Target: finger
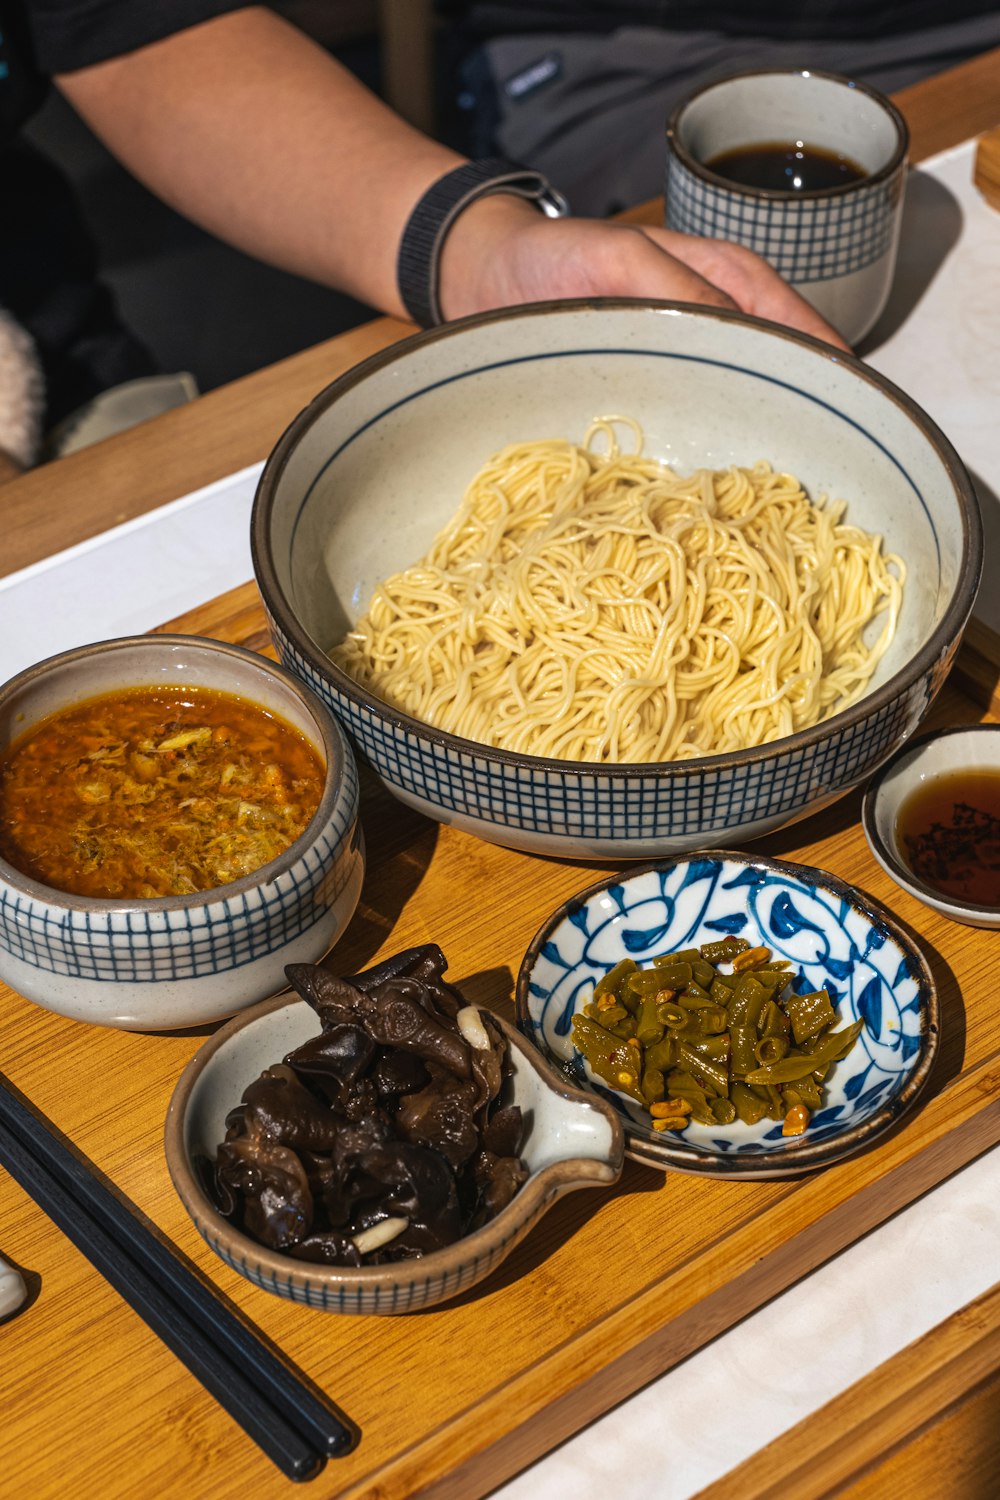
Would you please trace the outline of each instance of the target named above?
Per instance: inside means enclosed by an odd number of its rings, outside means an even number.
[[[697,265],[670,253],[642,230],[631,226],[601,225],[602,233],[578,241],[581,250],[585,250],[587,272],[592,281],[591,291],[662,300],[686,301],[733,310],[737,310],[737,303],[728,290]]]
[[[753,252],[730,242],[685,235],[664,229],[645,228],[644,232],[659,247],[723,289],[743,311],[781,323],[819,338],[850,353],[850,347],[830,324],[765,261]]]

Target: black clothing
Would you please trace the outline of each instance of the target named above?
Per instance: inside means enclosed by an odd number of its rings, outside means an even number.
[[[13,206],[0,237],[0,302],[35,339],[46,386],[46,428],[51,427],[111,386],[159,372],[151,354],[120,319],[112,292],[98,277],[97,254],[71,185],[56,166],[27,142],[14,140],[0,151],[0,201]]]
[[[243,0],[91,0],[0,0],[0,250],[0,302],[35,338],[46,382],[46,427],[53,426],[105,389],[158,371],[152,355],[121,321],[111,292],[98,278],[97,253],[71,186],[57,166],[18,136],[19,129],[44,102],[51,75],[72,71],[130,51],[245,4]]]
[[[441,0],[440,9],[444,15],[461,21],[471,35],[481,40],[505,35],[566,32],[598,34],[631,27],[659,28],[669,31],[714,31],[730,36],[746,36],[787,41],[860,39],[917,30],[994,12],[996,0],[950,0],[946,7],[937,0],[794,0],[603,0],[469,0]]]
[[[574,213],[601,218],[664,192],[665,131],[670,112],[694,88],[738,70],[808,68],[846,74],[888,94],[1000,44],[1000,4],[993,0],[818,0],[631,0],[608,1],[542,0],[529,4],[450,0],[446,11],[457,20],[445,66],[451,71],[452,113],[448,126],[452,144],[474,157],[503,156],[540,170],[567,198]]]

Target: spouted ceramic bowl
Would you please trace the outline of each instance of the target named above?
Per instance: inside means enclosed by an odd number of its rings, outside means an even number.
[[[204,1044],[182,1074],[170,1104],[165,1133],[166,1156],[174,1186],[204,1241],[233,1269],[263,1290],[311,1307],[351,1314],[412,1312],[436,1304],[476,1285],[494,1270],[561,1196],[575,1189],[613,1186],[623,1166],[624,1135],[616,1112],[603,1101],[564,1078],[512,1027],[495,1017],[508,1039],[513,1070],[504,1101],[520,1105],[528,1127],[520,1155],[530,1174],[508,1205],[487,1224],[449,1246],[415,1259],[356,1268],[310,1263],[264,1247],[220,1215],[203,1188],[199,1160],[212,1159],[225,1136],[225,1118],[250,1082],[322,1029],[316,1012],[301,999],[277,997],[233,1019]]]
[[[390,791],[427,816],[520,849],[574,859],[646,859],[706,846],[739,844],[818,809],[862,781],[912,732],[943,681],[974,600],[981,567],[981,528],[975,495],[955,451],[923,411],[875,371],[825,344],[749,317],[702,308],[602,301],[540,305],[492,313],[422,333],[382,351],[333,383],[291,424],[265,465],[252,516],[254,567],[280,657],[326,701]],[[644,429],[645,451],[683,472],[766,461],[800,478],[810,495],[845,499],[849,521],[881,536],[909,569],[898,630],[863,699],[825,722],[765,746],[690,761],[645,765],[597,765],[494,750],[433,728],[387,705],[334,666],[327,654],[365,611],[377,582],[419,559],[458,507],[469,481],[492,454],[511,442],[563,437],[579,442],[595,415],[634,416]]]
[[[820,1167],[870,1145],[911,1109],[927,1082],[938,1044],[938,1002],[932,976],[921,953],[889,914],[835,877],[817,869],[720,850],[669,860],[602,880],[565,903],[543,925],[528,950],[517,978],[517,1024],[547,1059],[615,1105],[625,1122],[628,1154],[647,1165],[715,1176],[776,1177]],[[823,1102],[801,1136],[785,1136],[777,1119],[722,1127],[691,1124],[683,1132],[657,1131],[647,1110],[597,1079],[573,1045],[572,1016],[589,1002],[596,982],[625,957],[644,967],[655,957],[733,936],[770,948],[775,958],[790,960],[797,990],[828,990],[839,1026],[861,1019],[864,1025],[851,1051],[835,1065],[824,1085]]]
[[[328,709],[283,668],[244,648],[195,637],[157,635],[108,641],[70,651],[29,668],[0,688],[0,749],[50,715],[85,700],[129,688],[193,686],[217,690],[262,706],[302,733],[319,752],[326,769],[320,804],[306,829],[284,853],[241,879],[197,894],[128,901],[79,897],[39,883],[0,857],[0,978],[25,998],[72,1019],[131,1030],[161,1030],[190,1027],[223,1018],[284,988],[284,965],[318,960],[341,936],[359,901],[364,869],[357,770],[350,747]]]

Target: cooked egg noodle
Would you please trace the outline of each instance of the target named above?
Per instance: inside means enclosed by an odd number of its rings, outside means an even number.
[[[533,755],[605,763],[638,763],[688,759],[767,743],[815,724],[860,697],[896,628],[905,571],[900,558],[882,553],[881,538],[844,523],[844,502],[811,501],[796,478],[762,463],[681,476],[641,452],[641,431],[627,418],[606,418],[592,424],[581,447],[562,439],[511,445],[493,457],[471,483],[458,513],[423,559],[377,586],[367,613],[331,655],[336,664],[387,702],[432,725],[482,744]],[[636,452],[623,452],[614,426],[623,421],[636,433]],[[880,618],[879,638],[866,645],[865,632]]]

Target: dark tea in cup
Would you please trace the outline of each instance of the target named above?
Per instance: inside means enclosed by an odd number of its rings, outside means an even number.
[[[767,191],[813,192],[860,182],[868,173],[847,155],[794,141],[788,143],[768,142],[746,145],[720,153],[704,163],[708,169],[734,183]]]

